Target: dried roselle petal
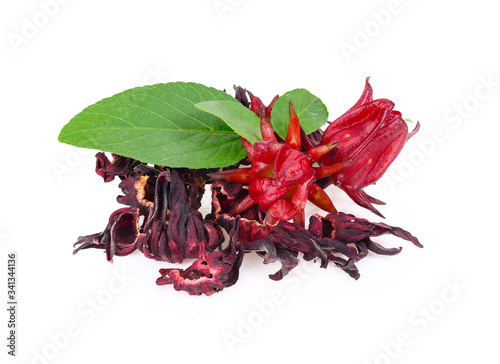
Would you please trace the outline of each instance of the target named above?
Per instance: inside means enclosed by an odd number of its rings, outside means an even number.
[[[251,220],[256,222],[262,224],[265,222],[266,218],[266,213],[261,210],[258,205],[254,205],[245,211],[240,214],[241,218],[243,218],[247,220]]]
[[[294,268],[298,265],[299,261],[297,257],[299,252],[284,249],[280,248],[277,248],[276,251],[277,256],[277,260],[281,263],[281,269],[273,274],[269,275],[269,278],[273,280],[280,280],[290,272]]]
[[[332,253],[327,251],[328,259],[333,262],[335,263],[336,267],[340,268],[352,278],[356,279],[356,280],[360,278],[360,274],[358,269],[355,265],[356,259],[351,259],[353,258],[347,259],[347,260],[337,256]]]
[[[236,201],[241,200],[249,194],[245,191],[243,191],[243,185],[240,183],[236,183],[218,180],[213,182],[211,186],[212,196],[212,215],[215,217],[221,214],[228,213],[234,205]]]
[[[175,263],[181,262],[185,259],[195,258],[199,257],[199,250],[202,245],[211,249],[221,245],[223,241],[223,234],[219,227],[209,220],[204,221],[198,211],[190,208],[185,184],[176,169],[161,172],[157,179],[154,202],[154,206],[144,226],[143,233],[138,240],[138,247],[148,258]]]
[[[298,264],[297,253],[302,253],[305,260],[321,259],[321,267],[326,268],[329,262],[333,263],[355,279],[359,279],[359,272],[354,263],[367,256],[368,250],[378,254],[391,255],[398,254],[401,248],[386,248],[370,240],[370,237],[374,237],[389,233],[409,241],[416,245],[422,247],[417,239],[408,232],[400,228],[381,223],[374,223],[343,213],[325,215],[325,217],[315,215],[310,218],[309,230],[290,222],[281,221],[274,225],[264,224],[241,218],[239,225],[239,238],[246,252],[254,251],[263,258],[265,264],[279,260],[282,264],[281,270],[271,276],[272,279],[280,279]],[[227,214],[222,214],[218,216],[219,225],[226,227],[231,225],[235,218]]]
[[[332,262],[352,277],[359,278],[359,273],[353,263],[361,258],[359,251],[338,240],[322,237],[295,224],[287,222],[280,222],[276,225],[259,224],[255,221],[240,219],[239,238],[247,252],[254,251],[263,258],[265,264],[278,261],[282,264],[281,270],[269,276],[272,280],[282,279],[290,270],[297,266],[298,262],[297,256],[299,252],[303,254],[305,260],[321,259],[321,268],[326,268],[328,262]],[[218,221],[223,227],[235,219],[226,214],[220,216]],[[346,256],[347,260],[341,257]]]
[[[136,249],[136,242],[139,234],[138,219],[139,215],[136,209],[128,208],[122,208],[112,213],[110,217],[107,226],[103,232],[86,236],[79,237],[74,246],[78,246],[72,254],[76,254],[78,251],[90,248],[104,249],[106,252],[106,257],[108,261],[112,261],[114,255],[123,256],[130,254]]]
[[[151,180],[150,176],[146,175],[141,175],[136,177],[132,176],[127,177],[120,182],[119,186],[122,190],[125,196],[118,196],[117,201],[122,204],[139,209],[140,214],[144,216],[148,215],[150,209],[152,209],[154,205],[154,184],[150,182]]]
[[[217,223],[217,222],[209,218],[205,218],[203,221],[205,232],[207,249],[211,251],[221,246],[224,242],[225,238],[221,228]]]
[[[176,169],[172,169],[171,174],[171,180],[169,196],[169,208],[170,212],[167,229],[168,245],[172,254],[172,258],[171,262],[180,262],[187,258],[195,258],[199,256],[199,250],[201,246],[209,246],[220,245],[223,241],[223,236],[221,231],[214,232],[214,225],[209,222],[202,221],[202,215],[195,209],[190,206],[192,200],[188,199],[187,194],[186,187],[191,186],[191,192],[195,189],[192,184],[187,186],[180,176]]]
[[[238,280],[239,272],[244,253],[241,243],[238,240],[238,221],[236,220],[233,228],[230,232],[230,237],[228,246],[223,251],[214,251],[207,253],[202,243],[200,246],[200,258],[194,262],[191,266],[186,269],[160,269],[161,276],[155,281],[159,285],[163,285],[172,284],[177,291],[185,291],[192,295],[199,295],[204,294],[208,296],[220,291],[225,287],[231,286]]]
[[[274,241],[265,237],[260,238],[244,245],[244,247],[247,252],[254,251],[263,258],[263,263],[266,264],[272,263],[278,261],[281,263],[281,269],[273,274],[269,275],[270,279],[275,280],[280,280],[290,272],[294,268],[298,265],[299,261],[297,258],[298,252],[277,247]]]
[[[187,227],[189,215],[189,208],[185,186],[178,173],[175,169],[171,169],[171,179],[168,204],[170,212],[167,228],[168,246],[171,255],[170,262],[181,262],[187,257],[191,257],[187,255],[187,238],[188,232]]]
[[[324,251],[309,231],[293,223],[285,222],[280,222],[276,225],[271,227],[271,230],[267,236],[270,240],[274,242],[277,247],[292,251],[303,253],[306,260],[310,260],[318,258],[321,260],[321,267],[326,268],[328,264],[328,259]]]
[[[276,277],[282,277],[297,265],[298,261],[292,259],[290,255],[283,252],[278,254],[279,249],[289,252],[294,256],[300,252],[309,259],[314,259],[319,258],[321,261],[321,267],[326,268],[328,261],[326,253],[315,240],[313,234],[307,230],[296,224],[282,221],[275,225],[263,224],[254,221],[241,218],[239,225],[239,238],[246,252],[254,251],[259,253],[264,259],[265,263],[281,260],[283,266],[281,272],[273,276]],[[227,214],[219,215],[218,221],[222,227],[226,227],[231,225],[235,218]]]
[[[340,214],[339,216],[334,217],[334,220],[344,220],[348,218],[354,221],[359,226],[370,224],[372,228],[372,232],[370,237],[379,236],[385,234],[391,234],[405,240],[412,242],[416,247],[423,248],[418,239],[409,232],[405,230],[398,227],[392,226],[382,223],[367,222],[367,220],[354,217],[353,215],[344,214]]]
[[[197,258],[200,254],[201,247],[205,247],[209,250],[214,250],[222,245],[224,241],[224,236],[222,231],[219,226],[212,221],[205,221],[194,214],[191,214],[188,218],[186,223],[187,231],[186,249],[185,258]]]
[[[233,87],[235,91],[235,99],[241,103],[244,106],[248,108],[250,107],[250,102],[247,96],[247,90],[245,89],[240,86],[233,85]]]
[[[208,296],[220,291],[224,288],[224,284],[218,279],[214,278],[214,271],[208,265],[206,258],[202,257],[186,269],[171,268],[167,269],[160,269],[161,277],[155,281],[158,286],[172,284],[175,290],[180,291],[185,291],[191,295],[198,295],[205,294]]]
[[[332,238],[322,238],[317,240],[318,245],[323,249],[327,251],[334,251],[339,253],[349,258],[357,259],[359,260],[358,250],[355,248],[344,243],[339,240]]]
[[[209,217],[216,220],[219,215],[228,213],[237,207],[241,208],[245,201],[250,201],[250,206],[242,208],[243,211],[238,215],[248,220],[254,220],[260,223],[264,222],[266,215],[262,210],[249,199],[248,190],[243,188],[243,184],[239,183],[229,182],[220,180],[216,180],[211,184],[212,196],[212,209]]]
[[[170,181],[170,171],[165,171],[160,173],[157,179],[155,188],[154,205],[153,209],[148,217],[144,227],[144,233],[140,236],[139,236],[137,245],[139,250],[141,250],[146,257],[161,261],[173,261],[170,252],[167,248],[167,232],[168,206],[168,189]]]
[[[397,248],[386,248],[379,244],[375,242],[373,242],[370,238],[366,238],[356,244],[357,246],[362,245],[368,250],[380,255],[396,255],[400,253],[402,249],[401,247]]]
[[[190,209],[194,210],[198,210],[201,206],[201,202],[205,189],[205,181],[197,172],[197,170],[191,169],[179,169],[178,172],[180,177],[184,183],[187,190],[188,200],[189,205]]]
[[[106,183],[114,180],[114,178],[118,176],[119,178],[123,179],[129,175],[133,170],[140,162],[134,159],[112,154],[113,160],[109,161],[108,157],[102,152],[96,153],[96,173],[102,177]]]
[[[369,239],[384,234],[392,234],[403,239],[411,242],[418,247],[422,247],[417,238],[410,234],[409,232],[398,227],[393,227],[383,223],[374,223],[362,218],[356,218],[354,215],[342,213],[337,214],[329,214],[324,217],[317,215],[312,216],[310,220],[310,229],[316,237],[320,236],[333,242],[337,241],[347,246],[347,244],[355,244],[358,250],[358,255],[351,258],[358,260],[366,256],[367,249],[377,254],[394,255],[400,252],[402,248],[385,248]],[[325,239],[320,239],[320,245],[325,247]],[[339,246],[334,249],[340,252]],[[343,254],[349,256],[344,250]]]
[[[189,209],[184,185],[176,172],[167,170],[161,173],[157,178],[153,210],[149,215],[144,228],[144,235],[140,237],[138,246],[141,251],[149,258],[161,261],[176,262],[183,262],[186,252],[187,230],[186,226]],[[175,177],[171,178],[174,173]]]

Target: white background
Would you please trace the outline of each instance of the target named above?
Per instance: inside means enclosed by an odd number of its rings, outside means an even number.
[[[493,1],[300,1],[228,0],[65,1],[33,0],[1,3],[1,137],[0,283],[7,281],[7,252],[18,253],[18,343],[16,359],[7,355],[7,311],[0,308],[1,362],[16,363],[157,363],[176,362],[233,363],[277,362],[368,363],[439,363],[498,362],[498,267],[498,154],[500,83],[499,20]],[[405,118],[421,121],[422,127],[379,183],[367,191],[388,204],[380,208],[388,224],[403,227],[417,236],[426,248],[420,250],[409,243],[389,236],[375,239],[387,246],[404,246],[401,254],[395,257],[369,256],[358,264],[362,276],[357,282],[332,265],[325,270],[316,264],[302,262],[294,272],[278,283],[266,278],[280,266],[265,266],[256,255],[246,254],[237,284],[210,297],[194,297],[154,283],[159,269],[170,265],[148,260],[138,252],[109,264],[100,250],[88,250],[72,256],[72,245],[78,236],[102,231],[111,212],[119,207],[117,181],[105,185],[94,172],[94,153],[60,144],[56,139],[61,128],[84,107],[128,88],[160,82],[192,81],[232,92],[233,84],[244,86],[268,103],[274,95],[299,87],[307,88],[326,103],[332,120],[351,107],[361,93],[365,78],[370,75],[376,98],[391,98]],[[339,209],[376,221],[381,219],[353,204],[338,190],[330,191]],[[5,282],[0,294],[6,307]]]

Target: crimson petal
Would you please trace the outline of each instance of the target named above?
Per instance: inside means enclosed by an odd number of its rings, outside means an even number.
[[[114,255],[123,256],[130,254],[136,249],[136,243],[139,232],[137,223],[138,217],[137,209],[127,208],[122,208],[113,212],[104,231],[100,233],[79,237],[74,246],[79,246],[73,252],[75,255],[78,251],[90,248],[105,249],[107,260],[112,261]]]
[[[311,223],[317,235],[320,230],[323,237],[332,237],[332,233],[334,238],[346,244],[358,243],[366,238],[379,236],[385,234],[392,234],[398,237],[411,242],[418,247],[423,247],[419,242],[417,238],[412,235],[407,231],[398,227],[394,227],[383,223],[374,223],[362,218],[358,218],[351,214],[347,214],[340,212],[337,214],[329,214],[324,217],[317,215],[311,217]],[[322,225],[326,221],[329,223]]]
[[[156,284],[161,285],[172,284],[175,290],[180,291],[185,291],[191,295],[199,295],[204,294],[208,296],[220,291],[225,287],[231,286],[238,280],[239,272],[244,253],[242,245],[238,240],[238,229],[239,219],[234,221],[234,226],[230,233],[229,245],[222,251],[216,251],[206,254],[205,249],[201,244],[200,254],[200,258],[194,262],[191,266],[186,269],[160,269],[161,277],[158,278]]]
[[[365,238],[361,243],[366,246],[367,249],[377,254],[382,255],[394,255],[398,254],[402,251],[402,247],[396,248],[386,248],[368,238]]]
[[[123,179],[129,175],[133,170],[140,162],[136,160],[114,154],[112,154],[114,160],[110,161],[107,157],[103,152],[96,153],[96,173],[102,177],[106,183],[107,182],[113,181],[116,176],[117,176]]]

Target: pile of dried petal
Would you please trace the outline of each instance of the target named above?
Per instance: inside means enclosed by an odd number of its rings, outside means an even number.
[[[157,285],[172,284],[176,290],[183,290],[192,295],[210,295],[236,283],[244,253],[255,252],[262,257],[265,264],[278,261],[282,268],[269,277],[274,280],[280,280],[299,263],[299,253],[307,260],[318,260],[324,269],[331,262],[356,280],[360,276],[355,264],[371,252],[384,255],[397,255],[402,248],[385,248],[370,239],[385,234],[393,234],[422,248],[416,237],[403,229],[369,221],[337,211],[324,189],[332,183],[344,190],[354,202],[381,216],[373,205],[384,203],[366,194],[363,188],[376,182],[397,156],[408,139],[418,130],[418,125],[410,134],[400,112],[393,110],[394,104],[386,99],[373,100],[371,87],[367,79],[364,92],[356,104],[324,130],[306,135],[302,129],[292,103],[289,110],[290,122],[286,139],[281,139],[274,131],[269,120],[274,101],[266,108],[258,97],[241,88],[236,88],[236,99],[260,116],[263,141],[252,144],[241,138],[249,156],[236,165],[220,170],[171,168],[144,164],[136,160],[115,155],[111,162],[104,153],[97,153],[96,172],[107,182],[120,177],[123,195],[118,197],[118,202],[127,206],[114,212],[103,232],[78,238],[74,252],[90,248],[104,249],[109,262],[116,256],[125,256],[139,249],[147,258],[172,263],[180,263],[187,259],[195,261],[186,269],[161,269]],[[211,213],[203,216],[199,211],[206,184],[210,185],[212,204]],[[304,210],[307,200],[326,211],[326,216],[311,215],[307,229]],[[228,234],[229,241],[225,242],[223,230]]]

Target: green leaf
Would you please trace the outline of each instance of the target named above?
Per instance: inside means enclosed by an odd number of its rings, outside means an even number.
[[[271,114],[271,122],[273,127],[280,137],[285,138],[287,133],[289,121],[289,101],[291,101],[299,119],[300,123],[306,134],[312,133],[317,130],[327,122],[328,116],[328,112],[326,107],[320,99],[304,89],[294,89],[279,97],[273,107]]]
[[[241,142],[239,135],[218,117],[198,109],[194,105],[201,102],[217,100],[238,103],[233,97],[221,91],[195,83],[173,82],[130,89],[100,101],[86,108],[72,119],[60,132],[59,141],[81,147],[100,150],[136,159],[142,162],[172,167],[201,168],[208,168],[229,166],[236,163],[246,156],[246,152]]]
[[[411,119],[407,118],[403,120],[408,123],[413,123],[413,121]]]
[[[237,103],[230,101],[207,101],[196,104],[195,107],[215,115],[219,117],[237,133],[252,144],[262,139],[260,128],[260,120],[258,116],[249,109],[238,102]]]

